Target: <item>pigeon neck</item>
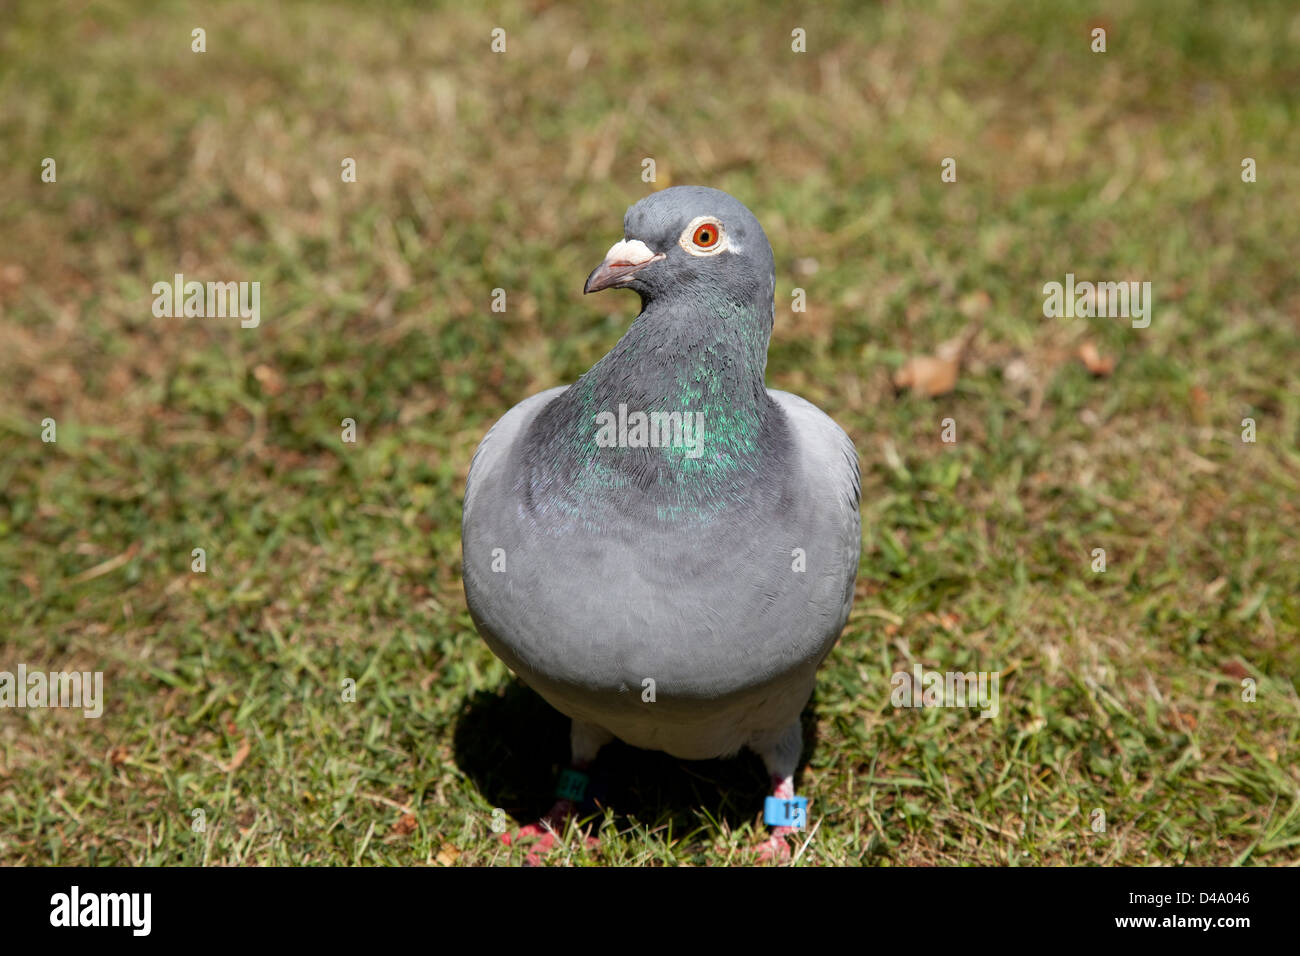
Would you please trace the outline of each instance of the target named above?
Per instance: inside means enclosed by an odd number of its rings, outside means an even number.
[[[786,440],[783,418],[763,384],[772,308],[707,298],[693,303],[651,301],[612,350],[540,414],[531,429],[528,446],[531,493],[591,520],[613,490],[637,488],[660,522],[718,512],[744,497],[739,492],[755,479],[764,460],[782,454]]]
[[[707,457],[744,452],[749,439],[755,439],[771,406],[764,380],[771,320],[756,309],[720,299],[697,311],[678,303],[649,303],[617,345],[580,380],[575,388],[586,408],[596,414],[603,410],[616,412],[618,404],[627,404],[629,411],[702,416],[709,447]]]

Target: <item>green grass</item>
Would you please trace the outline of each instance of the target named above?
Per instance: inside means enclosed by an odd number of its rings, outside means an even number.
[[[1292,3],[979,4],[658,5],[632,21],[607,5],[507,4],[490,12],[396,4],[188,4],[50,0],[6,5],[0,21],[0,667],[103,670],[108,704],[99,721],[58,710],[0,710],[0,864],[475,864],[519,862],[490,832],[494,807],[524,821],[542,810],[567,751],[566,722],[512,678],[472,631],[459,580],[459,512],[469,458],[486,428],[520,398],[579,376],[613,344],[636,311],[631,296],[580,296],[582,280],[620,233],[623,210],[653,187],[695,182],[727,189],[752,208],[772,238],[779,277],[768,383],[812,399],[845,426],[862,455],[864,546],[855,610],[805,716],[809,743],[799,784],[816,828],[800,864],[1290,864],[1300,859],[1300,666],[1300,334],[1299,17]],[[598,848],[570,841],[556,862],[705,865],[750,861],[767,780],[757,757],[694,764],[614,744],[600,758],[608,808]],[[1001,714],[891,708],[890,675],[918,661],[929,669],[1001,671]],[[152,317],[150,286],[174,275],[262,282],[262,324]],[[1064,276],[1153,282],[1154,321],[1043,319],[1041,287]],[[933,400],[894,394],[889,377],[904,360],[962,332],[982,322],[955,392]],[[1072,355],[1085,339],[1118,361],[1112,376],[1094,380]],[[1108,53],[1089,52],[1091,26],[1108,29]],[[507,54],[488,52],[492,27],[507,29]],[[808,54],[789,52],[793,27],[808,30]],[[357,158],[358,183],[340,182],[341,158]],[[57,158],[58,183],[39,181],[44,156]],[[1258,160],[1258,183],[1240,181],[1242,157]],[[206,28],[208,53],[189,52],[193,27]],[[207,549],[208,573],[190,573],[194,547]],[[945,156],[957,158],[958,183],[939,180]],[[358,443],[341,442],[342,418],[358,421]],[[58,421],[58,443],[39,440],[44,417]],[[641,182],[642,158],[656,158],[658,183]],[[790,311],[792,288],[806,289],[808,312]],[[1257,420],[1258,442],[1241,442],[1242,418]],[[489,311],[496,287],[509,295],[505,314]],[[951,417],[959,440],[942,443],[940,420]]]

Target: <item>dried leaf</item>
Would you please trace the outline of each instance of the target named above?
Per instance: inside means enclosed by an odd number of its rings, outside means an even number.
[[[1247,669],[1239,662],[1235,660],[1229,660],[1224,663],[1222,667],[1223,673],[1238,680],[1243,679],[1249,676]]]
[[[895,387],[900,389],[910,387],[915,394],[925,396],[934,397],[946,394],[955,388],[959,365],[958,361],[923,355],[908,359],[896,372],[893,379]]]
[[[1203,425],[1208,423],[1208,408],[1210,396],[1207,390],[1201,386],[1197,385],[1190,388],[1189,397],[1193,419],[1198,423]]]
[[[443,866],[449,866],[453,865],[460,855],[460,850],[449,844],[443,844],[435,858],[436,862]]]
[[[273,397],[281,394],[284,390],[284,383],[282,377],[277,370],[265,364],[259,364],[253,370],[253,376],[259,383],[266,394]]]
[[[1094,344],[1090,342],[1084,342],[1078,349],[1077,355],[1091,374],[1098,377],[1109,376],[1115,367],[1115,359],[1109,356],[1103,357],[1098,351]]]

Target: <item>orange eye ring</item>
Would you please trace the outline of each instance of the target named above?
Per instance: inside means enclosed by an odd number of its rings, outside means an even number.
[[[706,222],[700,225],[694,232],[692,240],[695,245],[701,248],[711,248],[717,244],[719,237],[719,229],[715,224]]]

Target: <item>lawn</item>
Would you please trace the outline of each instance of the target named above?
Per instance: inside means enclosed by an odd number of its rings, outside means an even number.
[[[542,812],[567,754],[567,722],[515,679],[475,634],[460,585],[460,507],[470,458],[485,430],[519,399],[579,376],[614,344],[637,312],[631,294],[581,295],[582,281],[621,233],[623,210],[652,189],[693,182],[732,192],[763,222],[777,257],[776,315],[767,382],[821,405],[855,440],[862,466],[863,550],[853,613],[805,714],[807,744],[797,790],[812,799],[796,865],[1293,864],[1300,860],[1300,219],[1300,11],[1290,2],[695,4],[412,4],[18,0],[0,13],[0,669],[102,671],[103,716],[53,709],[0,709],[0,864],[509,864],[523,860],[492,829]],[[600,845],[569,838],[553,863],[707,865],[752,862],[768,779],[757,756],[695,764],[614,744],[598,760]],[[155,317],[153,285],[179,274],[198,281],[259,281],[261,319]],[[914,668],[1000,674],[1000,710],[893,707],[891,679]],[[1044,286],[1078,280],[1151,282],[1151,319],[1044,317]],[[934,397],[894,386],[904,362],[968,338],[955,388]]]

